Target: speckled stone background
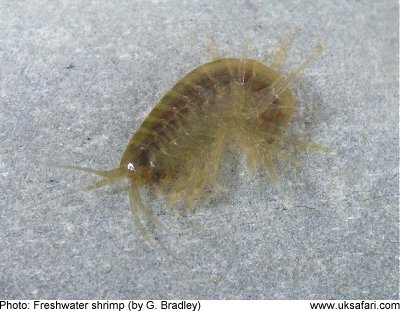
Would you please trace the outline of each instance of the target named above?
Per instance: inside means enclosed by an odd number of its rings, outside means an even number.
[[[251,0],[223,1],[88,1],[0,0],[0,298],[105,299],[189,298],[220,299],[395,299],[399,297],[399,223],[398,50],[398,1],[273,1]],[[331,155],[291,150],[301,163],[299,168],[280,160],[278,167],[282,180],[282,190],[276,191],[263,170],[250,177],[246,172],[242,157],[228,154],[222,168],[221,180],[226,189],[219,196],[205,199],[191,215],[174,217],[163,204],[154,204],[155,215],[169,227],[169,232],[156,230],[152,233],[161,239],[165,252],[155,251],[145,243],[133,223],[124,186],[62,197],[57,194],[93,181],[94,176],[43,166],[40,162],[56,162],[107,168],[116,167],[131,135],[156,102],[185,73],[210,59],[205,38],[213,37],[223,55],[240,56],[247,38],[252,39],[248,56],[270,62],[272,52],[289,27],[296,28],[296,39],[281,71],[287,73],[308,56],[316,42],[324,42],[324,54],[291,86],[299,107],[287,133],[336,148],[337,154]],[[52,196],[49,202],[39,203]]]

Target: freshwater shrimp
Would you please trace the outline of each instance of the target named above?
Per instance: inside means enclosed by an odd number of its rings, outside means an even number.
[[[62,168],[75,169],[98,175],[101,179],[80,189],[85,190],[95,189],[124,179],[128,182],[130,206],[135,225],[147,242],[154,244],[140,218],[144,216],[155,224],[160,224],[142,197],[141,190],[146,187],[154,188],[171,204],[182,202],[189,206],[201,197],[205,189],[215,186],[222,155],[227,144],[233,142],[245,155],[248,168],[252,169],[258,164],[266,168],[273,182],[277,183],[279,179],[274,162],[275,157],[293,161],[295,160],[281,149],[282,144],[289,144],[305,149],[323,150],[318,145],[290,138],[284,133],[295,110],[295,100],[289,88],[294,79],[321,53],[322,47],[319,43],[304,62],[285,77],[279,70],[293,38],[293,33],[289,32],[275,52],[272,63],[268,66],[254,59],[247,58],[245,53],[241,58],[221,57],[214,48],[211,52],[213,60],[194,69],[177,82],[158,102],[131,138],[122,156],[119,166],[109,170],[104,170],[68,165],[57,165]]]

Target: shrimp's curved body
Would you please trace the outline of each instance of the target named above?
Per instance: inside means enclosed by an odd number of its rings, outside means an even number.
[[[61,166],[65,168],[73,168],[100,175],[102,179],[84,188],[86,190],[97,188],[124,178],[128,179],[130,203],[136,225],[148,242],[150,238],[139,219],[139,212],[156,221],[150,210],[141,198],[140,189],[146,186],[154,187],[171,202],[182,201],[190,205],[200,197],[205,188],[215,186],[217,173],[223,150],[227,142],[234,141],[246,155],[248,167],[252,168],[258,162],[267,168],[273,181],[277,181],[278,177],[273,162],[274,157],[292,159],[278,147],[283,143],[297,144],[285,136],[284,132],[295,109],[295,101],[288,87],[293,80],[321,50],[320,44],[304,63],[286,77],[277,70],[291,40],[291,33],[277,50],[272,66],[267,66],[254,59],[240,58],[223,58],[215,56],[213,60],[196,68],[175,84],[170,91],[165,94],[136,131],[128,144],[119,165],[116,169],[106,171],[73,166]],[[316,145],[296,144],[309,149]]]

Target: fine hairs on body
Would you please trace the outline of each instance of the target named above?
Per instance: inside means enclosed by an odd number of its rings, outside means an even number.
[[[279,177],[274,162],[275,158],[296,162],[294,158],[282,149],[286,144],[306,150],[332,152],[332,149],[302,140],[288,137],[285,133],[296,106],[294,97],[289,89],[290,83],[322,52],[322,45],[318,44],[302,64],[285,76],[279,70],[293,40],[292,29],[284,38],[275,52],[271,64],[266,65],[256,60],[247,58],[247,51],[239,58],[223,57],[219,55],[214,44],[210,44],[212,61],[199,66],[179,80],[158,102],[131,138],[122,156],[119,166],[113,169],[105,170],[69,165],[55,164],[60,168],[79,170],[97,175],[102,178],[92,184],[79,188],[77,191],[86,191],[117,182],[123,179],[128,182],[130,206],[136,227],[148,243],[155,246],[156,242],[147,231],[141,220],[143,216],[156,225],[161,225],[141,194],[143,188],[150,188],[163,197],[169,206],[179,202],[188,208],[193,206],[206,189],[217,189],[216,180],[223,152],[228,143],[233,143],[245,154],[247,167],[250,172],[260,166],[266,168],[273,183],[278,186]],[[76,192],[76,189],[65,194]]]

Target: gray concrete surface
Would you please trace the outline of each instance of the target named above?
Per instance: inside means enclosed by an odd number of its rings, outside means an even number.
[[[398,1],[173,1],[42,1],[2,1],[0,6],[0,298],[105,299],[189,298],[218,299],[395,299],[399,297],[398,126]],[[162,94],[187,72],[210,58],[206,50],[205,38],[212,35],[225,55],[240,56],[245,38],[253,38],[248,56],[267,61],[280,39],[291,25],[297,30],[295,42],[282,71],[287,73],[305,58],[317,42],[324,42],[325,53],[291,86],[300,106],[288,132],[338,149],[336,156],[293,150],[302,164],[297,168],[284,161],[278,162],[283,188],[277,192],[262,171],[251,177],[247,175],[241,158],[232,166],[227,156],[221,177],[228,189],[219,196],[205,200],[191,215],[174,218],[161,203],[154,207],[156,215],[169,227],[169,232],[155,231],[168,252],[153,251],[143,240],[133,223],[123,186],[63,197],[57,194],[94,180],[93,176],[40,165],[40,161],[67,163],[107,168],[116,166],[129,138]],[[47,203],[38,203],[49,197],[55,197]]]

